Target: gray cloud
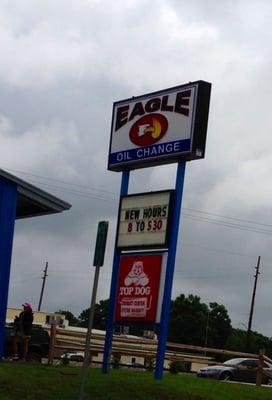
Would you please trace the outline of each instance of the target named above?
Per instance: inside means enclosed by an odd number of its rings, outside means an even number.
[[[59,1],[55,4],[44,1],[4,1],[0,2],[0,36],[1,54],[0,77],[0,148],[1,166],[72,203],[72,210],[56,216],[17,221],[10,288],[9,306],[17,306],[27,299],[37,304],[45,260],[49,261],[49,276],[45,287],[44,308],[51,310],[67,308],[76,313],[89,306],[93,271],[92,262],[97,220],[110,219],[110,230],[105,267],[101,271],[99,298],[108,298],[120,180],[120,174],[106,171],[112,105],[113,101],[199,79],[210,81],[213,85],[206,154],[206,160],[191,162],[187,165],[183,204],[184,208],[179,240],[173,296],[182,292],[199,294],[205,302],[216,301],[226,304],[235,327],[247,323],[254,270],[258,255],[262,256],[262,272],[258,289],[253,328],[270,336],[271,326],[268,316],[267,302],[272,276],[270,269],[270,227],[236,221],[237,225],[248,227],[241,230],[202,221],[204,217],[222,219],[208,214],[189,212],[186,208],[268,224],[272,224],[270,178],[272,150],[270,114],[271,90],[269,84],[271,73],[271,5],[269,1],[232,1],[221,3],[214,1],[195,1],[187,2],[160,0],[155,6],[146,0],[130,1]],[[135,192],[172,188],[175,181],[175,165],[131,172],[130,191]],[[251,228],[266,229],[266,233],[253,232]],[[184,214],[194,214],[194,220]]]

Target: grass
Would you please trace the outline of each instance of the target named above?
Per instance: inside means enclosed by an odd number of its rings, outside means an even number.
[[[171,375],[166,373],[162,381],[155,381],[152,373],[126,370],[112,370],[109,374],[103,375],[99,369],[89,369],[86,385],[86,399],[99,400],[221,400],[272,400],[272,388],[267,388],[203,379],[190,374]],[[0,400],[77,400],[79,396],[80,368],[74,367],[50,367],[39,365],[8,363],[0,362]]]

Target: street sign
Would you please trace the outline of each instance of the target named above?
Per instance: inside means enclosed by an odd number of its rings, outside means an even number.
[[[83,400],[85,397],[84,390],[87,373],[89,361],[90,350],[90,346],[92,333],[92,329],[95,311],[95,307],[96,299],[99,277],[100,267],[103,265],[104,261],[105,250],[107,237],[108,227],[108,221],[100,221],[98,224],[96,243],[93,266],[96,266],[95,271],[91,301],[89,311],[88,322],[88,326],[85,343],[84,355],[84,359],[81,372],[80,381],[80,387],[79,400]]]
[[[204,158],[205,154],[206,135],[208,118],[211,84],[204,81],[197,81],[188,84],[115,102],[113,108],[110,148],[109,152],[108,169],[116,171],[146,167],[175,162],[181,159],[190,160]]]
[[[118,230],[117,237],[117,247],[124,249],[151,248],[167,248],[169,224],[170,220],[173,190],[169,190],[167,191],[162,191],[129,195],[121,198],[120,204]]]
[[[95,250],[93,264],[95,266],[103,266],[104,260],[105,250],[107,237],[108,227],[108,222],[106,221],[99,221],[98,225]]]

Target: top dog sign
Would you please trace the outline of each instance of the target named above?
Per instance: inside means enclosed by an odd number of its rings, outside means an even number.
[[[174,162],[181,158],[188,160],[204,158],[211,86],[208,82],[199,81],[157,92],[152,93],[122,101],[115,102],[113,106],[113,112],[108,166],[109,170],[121,171],[125,169],[132,169],[145,167]]]

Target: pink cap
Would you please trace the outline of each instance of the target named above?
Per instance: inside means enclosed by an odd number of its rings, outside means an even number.
[[[30,303],[27,302],[21,305],[25,308],[32,309],[32,307]]]

